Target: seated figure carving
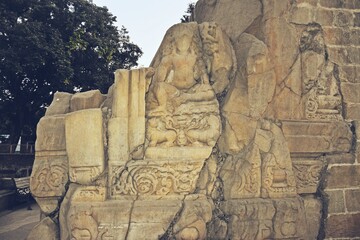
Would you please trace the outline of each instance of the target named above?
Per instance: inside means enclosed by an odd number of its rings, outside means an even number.
[[[154,74],[150,88],[147,110],[148,120],[147,137],[150,147],[154,147],[158,145],[167,146],[213,146],[217,139],[220,133],[220,126],[219,107],[215,93],[210,83],[207,67],[203,58],[203,54],[201,38],[198,30],[190,28],[179,36],[172,34],[162,55]]]

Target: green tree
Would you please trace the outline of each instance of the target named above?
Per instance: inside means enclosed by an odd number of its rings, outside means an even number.
[[[99,7],[84,0],[0,0],[0,122],[0,133],[6,133],[10,135],[9,142],[13,144],[18,142],[20,136],[26,134],[34,134],[34,130],[39,118],[43,116],[46,107],[51,101],[53,92],[64,91],[70,92],[97,89],[105,93],[113,81],[113,73],[116,68],[130,68],[137,65],[138,58],[143,54],[138,46],[130,42],[127,30],[123,26],[119,31],[114,25],[116,18],[105,8]]]
[[[180,20],[181,20],[181,23],[191,22],[192,20],[191,18],[194,10],[195,8],[195,3],[189,3],[188,6],[187,10]]]

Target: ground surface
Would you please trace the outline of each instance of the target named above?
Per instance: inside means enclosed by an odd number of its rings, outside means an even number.
[[[37,204],[33,202],[32,206],[32,210],[27,210],[27,206],[23,205],[15,208],[11,210],[0,212],[0,240],[21,240],[25,239],[28,234],[35,225],[39,222],[40,218],[40,210]]]

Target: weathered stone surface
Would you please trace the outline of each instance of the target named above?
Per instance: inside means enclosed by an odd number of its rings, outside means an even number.
[[[306,227],[305,213],[300,200],[296,198],[284,198],[286,199],[273,200],[273,201],[264,199],[238,200],[225,201],[221,207],[223,211],[228,217],[229,221],[226,239],[281,239],[289,237],[308,239],[308,233],[304,231]]]
[[[306,218],[308,229],[308,239],[316,239],[318,238],[322,215],[322,204],[320,200],[312,196],[308,196],[304,198],[304,205],[306,214]]]
[[[65,194],[67,185],[69,180],[68,173],[68,163],[66,155],[52,155],[48,153],[50,152],[45,152],[47,156],[41,156],[37,155],[34,164],[33,169],[30,180],[30,189],[32,194],[35,198],[41,209],[44,214],[47,215],[52,213],[57,210],[59,206],[59,202]]]
[[[88,184],[92,182],[104,171],[105,165],[103,130],[103,121],[101,109],[89,109],[71,113],[67,115],[65,120],[66,136],[66,147],[69,163],[69,173],[70,181],[82,184]],[[81,143],[78,139],[82,139]]]
[[[360,183],[360,166],[358,165],[346,165],[342,166],[335,166],[331,167],[329,171],[329,175],[327,183],[327,188],[330,189],[341,188],[354,187],[358,187]]]
[[[360,119],[360,104],[347,103],[346,105],[345,103],[345,108],[344,110],[346,119],[351,120],[356,120]]]
[[[71,99],[70,104],[70,111],[73,112],[81,110],[95,108],[99,108],[105,99],[105,96],[101,94],[102,93],[98,90],[94,90],[90,91],[84,92],[74,94]]]
[[[249,144],[244,151],[234,156],[230,156],[225,160],[220,172],[220,176],[224,185],[224,197],[226,200],[244,198],[255,198],[259,197],[268,198],[291,197],[296,195],[296,184],[291,162],[290,156],[286,142],[279,127],[275,124],[265,120],[260,123],[260,127],[256,130],[256,134],[252,144]]]
[[[360,208],[360,200],[359,202],[360,196],[360,189],[353,189],[349,190],[345,190],[345,194],[346,204],[347,211],[352,212],[358,212]]]
[[[355,159],[356,159],[354,154],[350,153],[345,153],[343,154],[327,155],[326,158],[326,162],[330,164],[340,164],[344,163],[351,164],[355,163]]]
[[[232,1],[226,0],[198,0],[195,10],[195,17],[197,21],[203,22],[207,22],[216,21],[225,31],[232,39],[236,39],[239,35],[245,31],[261,13],[261,3],[257,1],[247,0]],[[242,6],[248,6],[245,8]]]
[[[60,239],[59,230],[57,225],[51,218],[47,217],[41,220],[31,231],[27,237],[26,240],[34,240],[43,239],[54,240],[58,240]]]
[[[37,126],[37,139],[35,144],[35,148],[37,152],[46,151],[63,151],[66,149],[65,132],[65,115],[59,115],[57,116],[46,116],[40,120]]]
[[[57,94],[45,118],[39,123],[36,159],[31,182],[33,193],[45,215],[58,217],[61,239],[287,239],[358,238],[357,224],[360,207],[358,203],[360,180],[358,123],[360,108],[358,92],[360,61],[358,18],[360,6],[357,0],[299,0],[295,1],[199,0],[193,16],[196,22],[175,25],[168,30],[150,68],[115,71],[115,81],[106,98],[98,90],[71,96],[71,105],[69,114],[69,95]]]
[[[301,152],[315,153],[347,152],[351,149],[352,145],[352,134],[349,125],[344,122],[312,122],[298,121],[300,122],[292,121],[284,121],[282,127],[289,146],[290,152],[295,153],[303,153]]]
[[[129,71],[127,70],[119,70],[115,72],[115,82],[113,86],[113,99],[111,108],[112,114],[108,124],[109,146],[109,162],[121,162],[125,163],[128,159],[130,153],[132,158],[142,158],[143,152],[143,146],[141,146],[145,141],[145,93],[147,92],[154,70],[151,68],[143,68],[136,70]]]
[[[345,207],[344,194],[342,190],[336,190],[332,191],[326,191],[326,193],[328,197],[328,212],[329,214],[338,213],[344,213],[345,211]]]
[[[346,83],[342,83],[341,88],[344,95],[344,101],[347,102],[356,103],[360,103],[360,84]]]
[[[325,163],[318,159],[317,160],[301,159],[299,160],[293,161],[293,167],[294,173],[296,180],[297,193],[301,194],[304,193],[316,193],[318,189],[320,181],[322,171],[323,171],[325,164]]]
[[[327,217],[326,232],[326,237],[329,238],[356,238],[360,236],[360,227],[359,229],[358,224],[360,221],[360,213],[355,213],[357,214],[351,214],[333,215],[328,218]]]
[[[46,110],[45,116],[49,116],[61,114],[65,114],[69,112],[70,110],[70,101],[73,95],[69,93],[61,92],[56,92],[54,95],[53,100],[51,104]]]
[[[130,161],[124,166],[119,166],[113,165],[111,169],[110,190],[110,194],[112,198],[120,198],[123,196],[138,196],[139,199],[149,198],[151,196],[157,197],[162,196],[170,196],[174,195],[179,197],[194,192],[199,175],[204,163],[204,158],[186,158],[173,160],[173,159],[147,159],[140,161]]]

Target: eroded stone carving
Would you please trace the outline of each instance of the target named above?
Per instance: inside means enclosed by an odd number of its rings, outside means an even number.
[[[32,177],[32,190],[43,212],[59,225],[61,239],[301,239],[316,239],[321,223],[321,204],[314,194],[318,189],[323,162],[318,160],[325,154],[351,151],[353,135],[348,124],[342,121],[342,109],[343,101],[338,83],[337,66],[328,59],[323,30],[318,24],[290,27],[283,19],[286,14],[286,6],[299,4],[286,1],[265,2],[220,0],[200,1],[197,5],[205,5],[217,22],[177,24],[169,29],[150,67],[130,70],[116,70],[114,83],[106,97],[95,91],[74,95],[56,94],[55,102],[39,125],[39,139],[37,143],[37,158]],[[246,16],[247,12],[218,20],[219,11],[225,7],[232,10],[244,3],[250,4],[254,16]],[[226,27],[227,20],[236,21],[237,17],[248,19],[242,23]],[[232,40],[220,29],[219,24],[224,25]],[[201,18],[209,13],[196,11]],[[281,54],[282,49],[292,53]],[[61,139],[54,136],[60,131]]]
[[[158,161],[150,160],[141,163],[137,162],[130,163],[125,167],[117,167],[113,168],[113,176],[111,188],[111,196],[126,195],[161,195],[179,194],[181,195],[188,194],[194,191],[197,179],[200,171],[203,165],[203,160],[197,161],[189,159],[190,160],[185,160],[173,162],[163,161],[160,165]]]
[[[151,84],[147,103],[148,121],[147,137],[149,141],[150,146],[154,147],[161,143],[165,146],[169,147],[174,146],[198,146],[204,145],[213,146],[220,134],[220,128],[219,107],[216,99],[214,90],[210,84],[209,73],[205,61],[218,67],[218,63],[213,63],[210,58],[206,59],[202,58],[203,46],[197,24],[189,24],[185,25],[176,25],[169,30],[163,43],[167,45],[159,50],[163,51],[155,58],[153,66],[156,70]],[[212,38],[213,42],[208,41],[208,45],[215,44],[216,38],[221,38],[214,32]],[[204,31],[207,35],[202,37],[209,40],[209,31]],[[216,51],[207,45],[210,54]],[[216,31],[215,24],[212,29]],[[230,71],[225,68],[225,72]],[[209,29],[205,25],[204,28]]]
[[[297,186],[297,192],[300,193],[316,193],[317,190],[319,185],[321,175],[321,171],[322,171],[324,167],[324,163],[320,160],[296,160],[298,161],[294,161],[293,165],[294,173],[296,178]]]
[[[328,61],[327,56],[328,55],[321,27],[319,24],[310,24],[303,33],[300,40],[301,63],[302,69],[302,91],[304,95],[305,105],[305,115],[307,119],[326,119],[341,120],[342,118],[341,114],[342,108],[342,98],[340,94],[337,81],[335,77],[335,68],[334,64]]]

